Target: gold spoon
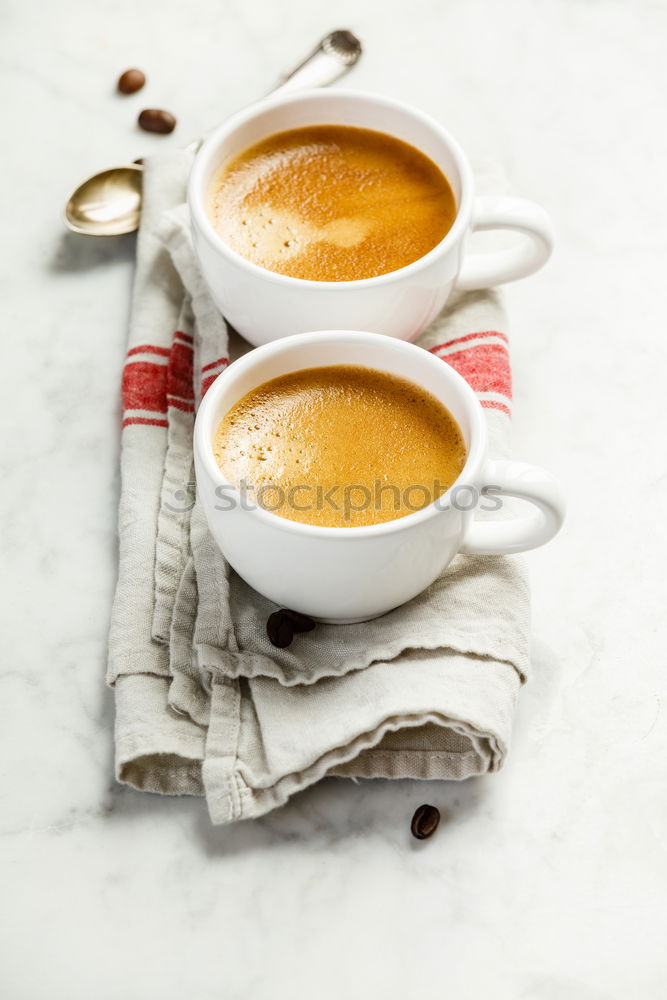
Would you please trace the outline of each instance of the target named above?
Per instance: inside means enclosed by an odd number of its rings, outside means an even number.
[[[139,161],[129,165],[112,168],[94,175],[80,185],[72,194],[66,204],[64,212],[64,224],[73,232],[93,236],[115,236],[131,233],[138,228],[141,216],[143,167]],[[362,52],[361,43],[353,33],[347,30],[337,30],[325,36],[307,58],[280,80],[279,85],[271,91],[272,95],[293,90],[327,85],[340,77],[357,62]],[[191,148],[198,148],[198,141]]]

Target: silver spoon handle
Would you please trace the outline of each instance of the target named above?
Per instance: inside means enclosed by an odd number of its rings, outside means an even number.
[[[360,57],[362,50],[359,40],[350,32],[341,30],[328,34],[309,55],[290,72],[283,76],[277,87],[270,91],[271,96],[296,90],[327,86],[348,72]]]
[[[361,43],[353,33],[347,30],[339,30],[330,33],[322,39],[309,55],[287,74],[282,76],[276,86],[265,97],[250,103],[257,104],[271,97],[299,90],[326,86],[338,79],[350,70],[360,58],[362,51]],[[213,130],[207,130],[201,138],[194,140],[185,147],[186,151],[196,152]]]

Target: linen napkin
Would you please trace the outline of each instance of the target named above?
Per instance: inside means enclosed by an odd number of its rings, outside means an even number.
[[[145,164],[143,217],[139,238],[128,351],[123,377],[119,574],[110,628],[108,678],[116,693],[116,779],[144,791],[205,796],[213,823],[225,823],[265,813],[326,775],[373,778],[461,779],[498,770],[507,755],[519,686],[527,677],[529,597],[522,561],[516,557],[457,557],[440,579],[413,601],[372,622],[343,626],[318,625],[314,631],[297,635],[288,649],[274,649],[266,637],[266,620],[276,606],[252,590],[228,566],[213,541],[196,498],[192,460],[192,428],[197,404],[216,376],[223,377],[229,358],[229,330],[209,297],[194,258],[184,197],[191,157],[174,153],[150,158]],[[510,426],[511,382],[505,318],[496,292],[458,295],[417,343],[460,371],[479,396],[489,425],[491,454],[506,457]]]

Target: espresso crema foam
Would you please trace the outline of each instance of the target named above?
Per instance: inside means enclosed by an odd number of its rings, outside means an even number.
[[[425,255],[442,240],[452,225],[456,214],[455,198],[446,177],[430,159],[414,147],[381,132],[347,126],[330,125],[296,129],[272,135],[225,163],[209,191],[208,209],[215,228],[228,246],[250,261],[269,270],[294,277],[320,281],[345,281],[371,277],[397,270]]]
[[[221,420],[214,438],[214,456],[226,480],[246,494],[246,501],[288,519],[308,524],[333,527],[372,525],[403,517],[430,504],[456,481],[465,464],[466,450],[460,429],[449,411],[433,396],[408,380],[369,368],[353,366],[333,366],[301,370],[264,383],[244,396]]]

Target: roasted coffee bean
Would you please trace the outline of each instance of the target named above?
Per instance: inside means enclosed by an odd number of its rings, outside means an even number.
[[[146,79],[145,74],[140,70],[133,68],[125,71],[119,78],[117,84],[119,92],[127,95],[132,94],[138,91],[145,85]]]
[[[300,632],[308,632],[314,629],[316,624],[314,620],[308,616],[298,612],[288,609],[281,609],[283,615],[287,617],[292,623],[295,631]]]
[[[143,130],[156,133],[167,134],[173,131],[176,125],[176,120],[174,116],[166,110],[158,109],[144,109],[140,114],[138,118],[138,124]]]
[[[267,622],[267,634],[270,641],[273,645],[279,648],[284,648],[291,644],[294,637],[294,627],[293,623],[283,612],[279,610],[270,615]]]
[[[433,835],[437,828],[440,820],[440,813],[437,807],[427,804],[422,804],[414,813],[411,824],[411,833],[417,839],[421,840],[426,839]]]

